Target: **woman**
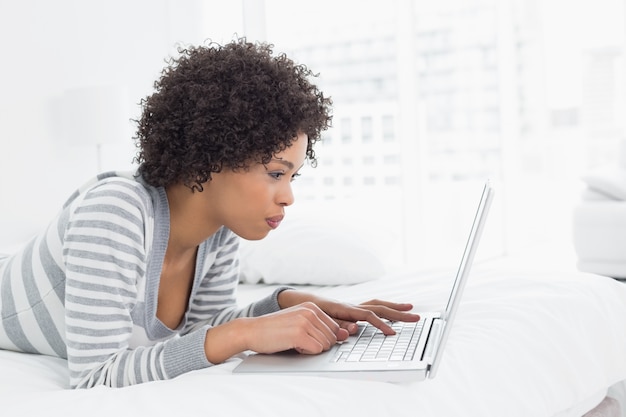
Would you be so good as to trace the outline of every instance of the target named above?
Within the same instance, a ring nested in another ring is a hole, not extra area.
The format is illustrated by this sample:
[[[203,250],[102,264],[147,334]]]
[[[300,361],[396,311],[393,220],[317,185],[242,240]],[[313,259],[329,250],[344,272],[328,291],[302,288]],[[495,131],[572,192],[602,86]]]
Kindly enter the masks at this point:
[[[138,170],[133,174],[109,172],[98,176],[75,192],[46,231],[32,240],[22,251],[0,260],[0,348],[67,357],[71,387],[122,386],[175,377],[183,373],[217,364],[247,349],[266,354],[294,348],[304,354],[318,354],[357,331],[355,321],[366,320],[390,335],[394,332],[382,319],[416,321],[420,317],[408,312],[413,306],[373,300],[357,307],[282,287],[271,295],[244,308],[236,306],[239,238],[260,240],[281,223],[287,206],[293,203],[291,183],[307,159],[315,163],[313,146],[330,123],[330,101],[308,79],[313,73],[282,55],[274,56],[270,45],[247,43],[244,38],[223,46],[213,45],[184,49],[163,71],[153,94],[142,101],[143,113],[137,124]]]

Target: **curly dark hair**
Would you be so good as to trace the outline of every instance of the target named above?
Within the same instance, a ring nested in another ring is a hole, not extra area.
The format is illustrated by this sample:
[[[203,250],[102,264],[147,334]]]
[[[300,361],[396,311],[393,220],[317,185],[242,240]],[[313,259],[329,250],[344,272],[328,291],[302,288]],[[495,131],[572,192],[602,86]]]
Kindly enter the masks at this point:
[[[305,66],[296,64],[284,54],[273,56],[273,45],[264,43],[251,43],[242,38],[223,45],[212,42],[205,46],[178,48],[179,57],[170,59],[159,80],[154,83],[155,92],[141,101],[142,111],[135,140],[138,150],[135,160],[139,165],[139,173],[147,183],[156,186],[166,186],[181,182],[192,189],[202,191],[202,183],[211,179],[211,173],[227,169],[245,169],[253,163],[267,163],[278,153],[290,146],[300,132],[309,135],[306,156],[315,167],[316,158],[313,146],[321,137],[321,132],[331,126],[331,102],[308,78],[318,76]]]

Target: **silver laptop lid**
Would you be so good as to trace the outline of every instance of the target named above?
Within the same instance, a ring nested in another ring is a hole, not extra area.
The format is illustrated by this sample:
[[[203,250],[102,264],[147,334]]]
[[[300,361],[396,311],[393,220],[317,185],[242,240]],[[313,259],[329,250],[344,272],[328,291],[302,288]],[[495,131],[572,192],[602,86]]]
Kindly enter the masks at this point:
[[[429,373],[428,377],[432,379],[435,375],[448,337],[452,327],[452,324],[462,297],[461,296],[470,271],[486,221],[488,212],[493,198],[493,187],[488,179],[484,186],[483,190],[470,232],[456,276],[451,293],[444,313],[442,319],[444,323],[440,336],[435,335],[435,338],[439,340]]]

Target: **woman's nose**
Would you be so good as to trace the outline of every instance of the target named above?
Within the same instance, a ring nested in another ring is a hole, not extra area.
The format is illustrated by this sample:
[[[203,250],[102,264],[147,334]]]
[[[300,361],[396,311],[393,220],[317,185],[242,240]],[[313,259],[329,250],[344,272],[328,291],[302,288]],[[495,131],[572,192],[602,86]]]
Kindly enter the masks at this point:
[[[295,199],[293,193],[290,181],[283,187],[281,187],[281,189],[277,197],[278,203],[279,205],[284,206],[289,206],[293,204]]]

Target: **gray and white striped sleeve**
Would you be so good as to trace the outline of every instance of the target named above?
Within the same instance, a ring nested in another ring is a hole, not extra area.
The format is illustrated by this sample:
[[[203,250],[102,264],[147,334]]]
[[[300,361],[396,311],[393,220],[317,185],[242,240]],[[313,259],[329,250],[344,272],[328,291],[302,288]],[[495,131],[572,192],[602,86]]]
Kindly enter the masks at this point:
[[[64,247],[64,259],[66,266],[66,338],[71,387],[89,387],[100,385],[119,387],[155,380],[167,379],[176,376],[168,372],[164,364],[164,356],[168,343],[173,344],[169,352],[176,352],[193,350],[199,358],[191,363],[208,366],[203,350],[199,351],[198,346],[204,341],[197,341],[192,337],[185,339],[172,339],[149,346],[131,349],[129,344],[133,331],[133,323],[131,312],[141,294],[138,289],[138,277],[145,277],[150,235],[145,229],[151,225],[147,208],[147,194],[141,195],[132,183],[120,181],[99,186],[88,192],[73,213],[66,229]],[[177,374],[190,370],[179,366],[174,369]]]

